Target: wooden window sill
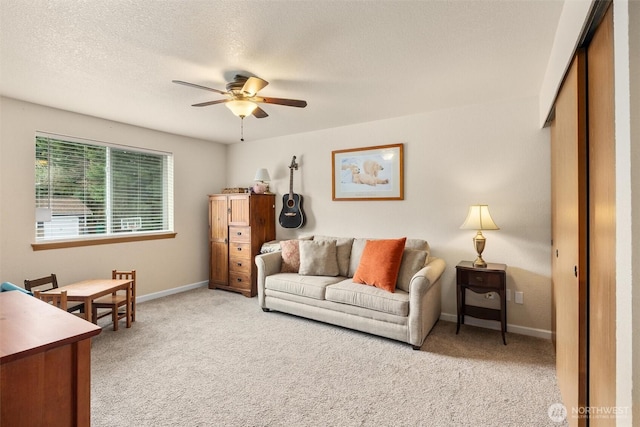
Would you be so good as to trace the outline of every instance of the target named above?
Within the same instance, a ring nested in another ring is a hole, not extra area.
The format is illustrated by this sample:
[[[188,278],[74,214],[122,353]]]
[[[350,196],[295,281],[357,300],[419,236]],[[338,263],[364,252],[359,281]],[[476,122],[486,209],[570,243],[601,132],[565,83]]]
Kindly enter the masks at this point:
[[[98,245],[130,242],[174,238],[178,234],[175,232],[164,232],[162,233],[139,234],[123,236],[116,236],[102,237],[90,239],[85,239],[32,243],[31,245],[34,251],[66,248]]]

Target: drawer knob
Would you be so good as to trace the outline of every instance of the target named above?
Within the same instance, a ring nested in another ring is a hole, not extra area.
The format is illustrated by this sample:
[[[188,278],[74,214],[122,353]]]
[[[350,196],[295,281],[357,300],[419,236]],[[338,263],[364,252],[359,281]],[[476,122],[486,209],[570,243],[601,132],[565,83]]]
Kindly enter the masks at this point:
[[[237,262],[238,267],[239,266],[242,266],[242,262]]]
[[[242,232],[237,232],[236,234],[239,236],[243,235],[242,234]]]
[[[476,276],[476,281],[481,282],[483,282],[483,277],[479,276]]]
[[[240,278],[235,279],[238,281],[236,282],[242,282],[242,279]]]
[[[240,251],[243,249],[241,247],[237,247],[237,250]]]

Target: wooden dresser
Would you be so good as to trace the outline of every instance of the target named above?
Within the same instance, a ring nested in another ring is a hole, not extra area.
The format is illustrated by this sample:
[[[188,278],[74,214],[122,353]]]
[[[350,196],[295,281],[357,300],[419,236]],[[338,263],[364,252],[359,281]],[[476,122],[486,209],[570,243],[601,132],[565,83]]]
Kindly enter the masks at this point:
[[[91,337],[101,333],[100,327],[19,291],[0,292],[0,426],[90,426],[90,363]]]
[[[209,289],[218,288],[238,292],[248,297],[254,297],[257,292],[257,273],[253,258],[258,254],[263,243],[275,239],[275,194],[218,194],[209,196],[209,215],[210,269]]]

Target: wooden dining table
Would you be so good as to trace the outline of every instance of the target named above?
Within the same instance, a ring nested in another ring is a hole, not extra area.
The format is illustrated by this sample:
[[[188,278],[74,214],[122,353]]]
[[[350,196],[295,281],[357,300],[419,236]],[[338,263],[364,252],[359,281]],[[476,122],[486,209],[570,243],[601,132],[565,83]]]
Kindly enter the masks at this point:
[[[127,301],[126,308],[126,327],[130,329],[132,318],[132,280],[122,279],[90,279],[52,289],[42,293],[53,294],[58,294],[65,290],[67,291],[67,301],[78,301],[84,303],[85,320],[96,324],[96,322],[92,317],[92,302],[96,299],[122,290],[126,291],[126,297]]]

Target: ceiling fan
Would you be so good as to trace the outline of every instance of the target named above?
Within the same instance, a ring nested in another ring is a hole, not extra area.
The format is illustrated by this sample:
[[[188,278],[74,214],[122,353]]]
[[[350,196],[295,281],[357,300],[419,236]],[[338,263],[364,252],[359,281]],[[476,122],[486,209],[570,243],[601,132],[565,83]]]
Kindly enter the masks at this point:
[[[236,75],[233,81],[226,84],[226,91],[211,88],[188,82],[177,80],[172,80],[173,83],[210,91],[215,92],[228,97],[223,99],[194,104],[191,106],[200,107],[223,103],[237,116],[243,118],[251,114],[257,118],[264,118],[269,116],[262,108],[258,107],[257,103],[273,104],[303,108],[307,106],[307,102],[303,100],[276,98],[257,96],[258,92],[269,84],[267,81],[257,77],[248,77],[240,75]]]

